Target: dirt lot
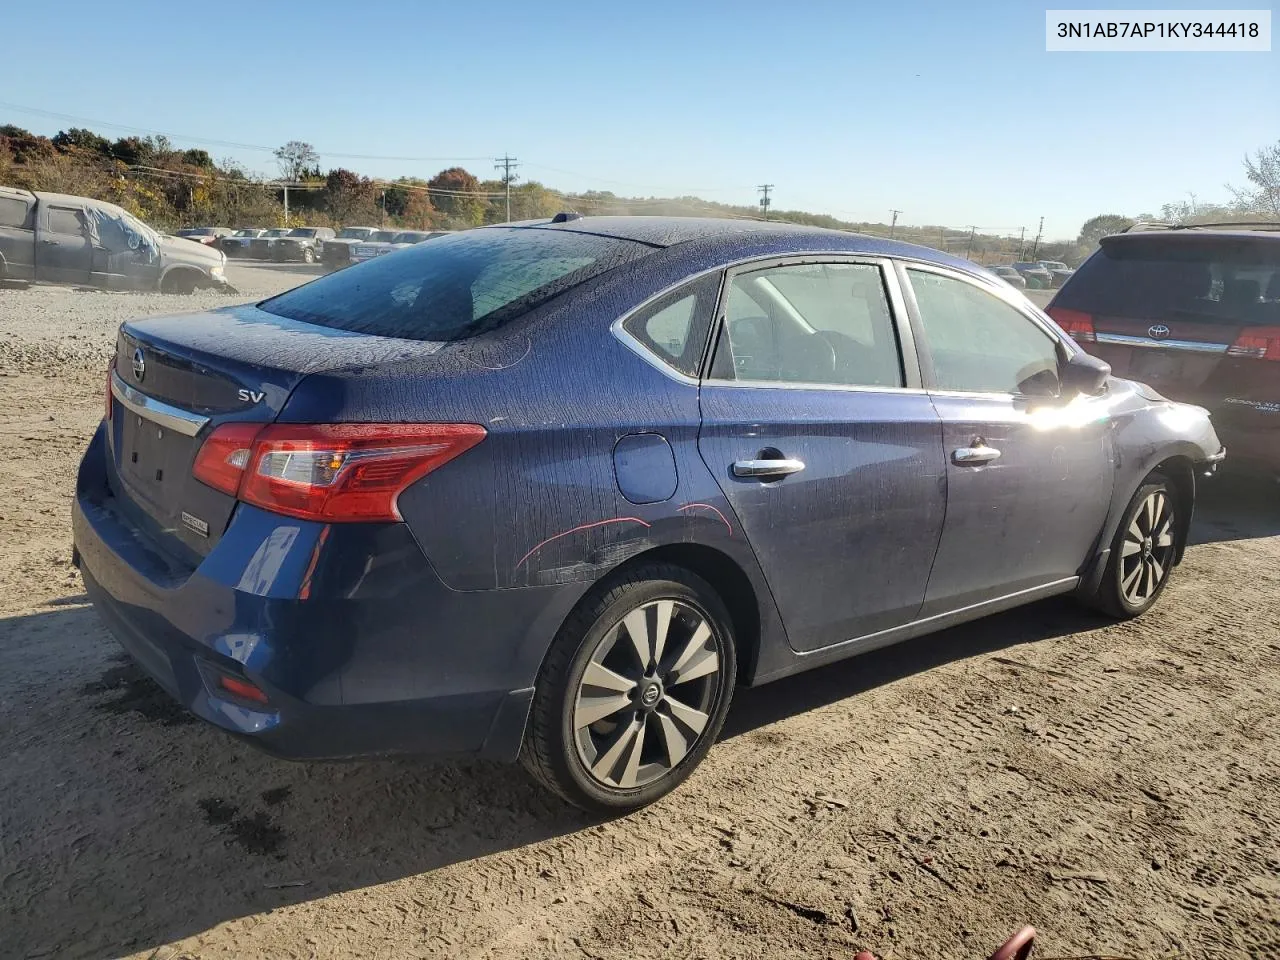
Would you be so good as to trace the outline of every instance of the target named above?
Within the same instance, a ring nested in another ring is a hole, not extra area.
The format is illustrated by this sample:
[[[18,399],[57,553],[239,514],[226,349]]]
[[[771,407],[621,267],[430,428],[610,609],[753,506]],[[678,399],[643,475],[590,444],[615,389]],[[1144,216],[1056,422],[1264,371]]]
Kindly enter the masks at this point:
[[[591,957],[849,957],[862,946],[892,957],[980,956],[1026,921],[1040,929],[1043,956],[1114,952],[1135,956],[1280,954],[1280,501],[1274,488],[1222,478],[1206,495],[1188,557],[1158,609],[1136,624],[1110,625],[1062,601],[1047,602],[739,695],[722,742],[690,784],[652,809],[616,822],[593,822],[543,795],[514,767],[401,763],[303,766],[272,760],[192,720],[132,668],[100,627],[69,562],[68,507],[78,455],[100,415],[105,355],[121,318],[224,300],[43,291],[0,291],[0,430],[6,450],[0,524],[0,957]],[[231,273],[248,298],[297,282],[299,271],[234,266]]]

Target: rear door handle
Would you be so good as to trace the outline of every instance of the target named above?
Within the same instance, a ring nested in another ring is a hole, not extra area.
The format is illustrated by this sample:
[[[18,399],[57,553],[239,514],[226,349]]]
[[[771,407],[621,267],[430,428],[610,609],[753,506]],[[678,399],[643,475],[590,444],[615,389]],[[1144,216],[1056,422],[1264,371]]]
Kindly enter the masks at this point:
[[[802,461],[792,459],[753,459],[736,461],[732,466],[733,473],[736,477],[745,478],[756,478],[779,477],[801,472],[806,466]]]
[[[41,240],[41,243],[45,245],[58,245],[58,241],[46,238]]]
[[[981,444],[977,446],[957,449],[953,451],[952,460],[958,465],[980,465],[992,462],[1001,456],[1001,450]]]

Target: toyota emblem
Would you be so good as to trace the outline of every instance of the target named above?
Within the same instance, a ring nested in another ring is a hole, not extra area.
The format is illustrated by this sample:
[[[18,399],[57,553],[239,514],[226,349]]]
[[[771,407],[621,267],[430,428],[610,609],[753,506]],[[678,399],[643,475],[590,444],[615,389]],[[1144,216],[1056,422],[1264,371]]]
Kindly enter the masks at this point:
[[[1170,328],[1162,324],[1157,324],[1149,327],[1148,334],[1150,338],[1160,340],[1170,337]]]
[[[146,369],[144,353],[140,346],[134,350],[132,361],[132,371],[134,376],[137,381],[142,381],[145,375]]]

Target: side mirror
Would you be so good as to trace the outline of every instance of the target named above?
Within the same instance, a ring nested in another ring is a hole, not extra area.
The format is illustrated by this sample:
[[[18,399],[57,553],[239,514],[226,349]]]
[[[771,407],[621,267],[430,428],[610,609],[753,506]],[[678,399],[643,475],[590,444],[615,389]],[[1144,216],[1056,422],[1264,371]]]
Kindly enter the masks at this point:
[[[1108,363],[1087,353],[1079,352],[1065,356],[1061,366],[1061,384],[1063,398],[1070,398],[1077,394],[1096,396],[1102,392],[1111,374],[1111,368]]]

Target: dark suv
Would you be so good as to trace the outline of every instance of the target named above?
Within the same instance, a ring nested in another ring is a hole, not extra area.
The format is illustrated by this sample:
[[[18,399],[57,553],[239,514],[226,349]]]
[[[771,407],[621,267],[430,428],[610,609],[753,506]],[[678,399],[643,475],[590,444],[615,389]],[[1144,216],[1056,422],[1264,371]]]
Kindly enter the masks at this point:
[[[1170,398],[1203,406],[1211,411],[1217,431],[1235,464],[1244,463],[1280,477],[1280,224],[1243,223],[1176,227],[1143,225],[1103,239],[1101,245],[1054,297],[1046,311],[1087,351],[1107,361],[1118,376],[1146,382]]]

